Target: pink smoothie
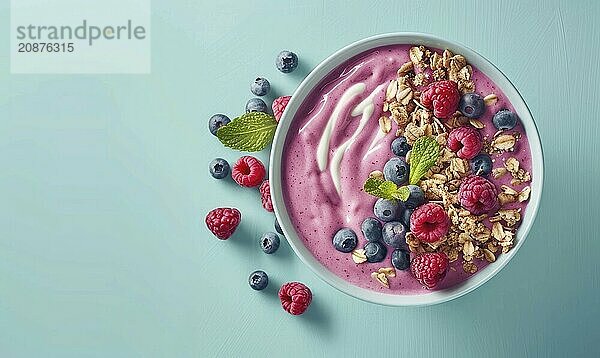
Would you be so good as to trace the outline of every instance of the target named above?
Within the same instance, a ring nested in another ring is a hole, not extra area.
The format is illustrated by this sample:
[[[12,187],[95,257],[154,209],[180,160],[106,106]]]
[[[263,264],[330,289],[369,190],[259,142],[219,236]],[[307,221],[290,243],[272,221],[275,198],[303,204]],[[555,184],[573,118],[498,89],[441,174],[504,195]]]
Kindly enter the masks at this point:
[[[283,193],[289,215],[297,233],[307,248],[326,268],[354,285],[373,290],[404,295],[428,293],[412,276],[410,270],[397,272],[397,277],[390,279],[390,289],[383,287],[370,277],[370,273],[382,267],[391,266],[390,257],[393,249],[388,247],[388,256],[383,262],[355,264],[350,255],[336,251],[332,244],[332,237],[340,227],[348,227],[354,230],[359,238],[359,249],[366,243],[359,226],[366,217],[373,217],[373,208],[376,198],[363,192],[362,187],[370,172],[382,169],[386,161],[393,156],[389,146],[395,137],[395,127],[368,151],[380,131],[378,120],[382,113],[386,87],[390,80],[395,79],[398,68],[409,59],[408,51],[411,45],[394,45],[370,50],[347,61],[328,74],[305,99],[296,114],[287,136],[283,157]],[[329,165],[336,149],[350,139],[358,128],[361,116],[350,115],[355,107],[377,89],[373,97],[374,110],[365,125],[348,148],[340,164],[340,193],[336,190],[329,167],[321,172],[317,160],[317,147],[327,124],[343,94],[352,86],[358,83],[364,83],[364,90],[340,109],[337,123],[333,128],[329,148]],[[473,67],[473,79],[476,85],[476,91],[483,96],[494,92],[498,97],[497,103],[488,107],[486,113],[479,119],[486,125],[482,132],[485,136],[492,136],[496,131],[491,120],[494,113],[503,108],[514,110],[501,90],[484,74]],[[519,123],[515,129],[523,134],[514,153],[491,156],[494,160],[494,168],[502,166],[505,159],[513,155],[520,161],[521,167],[531,172],[531,160],[529,146],[523,127]],[[446,277],[438,287],[443,289],[468,279],[471,275],[464,273],[460,258],[453,263]],[[498,188],[503,184],[510,184],[510,174],[496,180],[491,178]],[[515,203],[508,207],[525,209],[525,203]],[[477,259],[477,264],[480,269],[486,265]],[[513,187],[518,190],[528,184]]]

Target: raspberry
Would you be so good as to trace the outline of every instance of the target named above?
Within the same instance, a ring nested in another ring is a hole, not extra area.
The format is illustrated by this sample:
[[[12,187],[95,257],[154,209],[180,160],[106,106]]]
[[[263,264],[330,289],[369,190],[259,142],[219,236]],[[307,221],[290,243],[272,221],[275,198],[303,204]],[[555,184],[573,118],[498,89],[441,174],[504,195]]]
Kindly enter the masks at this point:
[[[445,80],[432,83],[421,93],[420,100],[422,105],[429,109],[433,109],[435,117],[441,118],[443,119],[448,118],[456,112],[460,99],[460,94],[456,82]]]
[[[237,161],[233,167],[232,174],[233,180],[241,186],[248,187],[255,187],[261,184],[264,178],[266,173],[264,165],[256,158],[251,156],[243,156]]]
[[[427,203],[415,209],[410,218],[410,225],[412,233],[421,241],[432,243],[437,241],[447,234],[450,226],[450,220],[444,209],[439,205],[432,203]]]
[[[463,127],[455,128],[448,136],[447,146],[453,151],[457,153],[458,157],[465,159],[471,159],[478,155],[483,146],[481,137],[478,131],[474,128],[465,126]]]
[[[449,262],[447,255],[440,252],[434,253],[423,253],[416,256],[411,263],[411,270],[418,282],[428,289],[432,289],[436,287],[439,282],[444,278],[448,270]]]
[[[299,282],[288,282],[281,287],[278,294],[281,301],[282,306],[284,310],[293,315],[299,315],[305,312],[312,300],[312,291],[306,286]]]
[[[269,180],[265,180],[261,185],[259,190],[261,195],[262,204],[263,208],[269,212],[273,212],[273,206],[271,198],[270,187]]]
[[[273,113],[275,118],[278,123],[280,119],[291,97],[292,96],[283,96],[275,99],[272,104]]]
[[[241,220],[241,214],[236,208],[216,208],[208,213],[205,219],[205,222],[209,230],[220,240],[226,240],[233,234]]]
[[[482,176],[473,175],[464,179],[460,186],[458,195],[460,203],[463,207],[473,214],[478,215],[492,211],[498,205],[497,190],[494,184]]]

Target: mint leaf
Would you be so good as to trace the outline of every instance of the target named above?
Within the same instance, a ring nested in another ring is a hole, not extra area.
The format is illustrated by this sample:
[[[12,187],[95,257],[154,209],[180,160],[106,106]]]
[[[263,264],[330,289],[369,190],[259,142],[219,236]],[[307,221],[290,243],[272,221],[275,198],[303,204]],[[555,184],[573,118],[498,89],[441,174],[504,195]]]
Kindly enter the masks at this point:
[[[242,115],[234,119],[226,125],[218,129],[217,133],[217,137],[224,146],[237,150],[250,152],[254,152],[262,150],[272,142],[277,125],[275,118],[271,115],[261,112],[251,112]]]
[[[403,186],[399,188],[398,188],[396,192],[393,194],[394,198],[402,201],[406,201],[408,198],[410,194],[410,191],[408,187],[407,186]]]
[[[365,183],[363,187],[364,191],[369,194],[381,198],[391,200],[398,200],[407,201],[409,194],[409,189],[405,186],[398,188],[396,184],[391,181],[386,181],[380,178],[369,177]]]
[[[381,178],[369,177],[365,183],[363,187],[364,191],[367,193],[376,197],[384,197],[383,191],[380,189],[381,185],[386,182]]]
[[[410,153],[410,165],[409,184],[417,184],[430,168],[435,165],[440,155],[440,146],[434,138],[429,136],[425,136],[417,139]]]

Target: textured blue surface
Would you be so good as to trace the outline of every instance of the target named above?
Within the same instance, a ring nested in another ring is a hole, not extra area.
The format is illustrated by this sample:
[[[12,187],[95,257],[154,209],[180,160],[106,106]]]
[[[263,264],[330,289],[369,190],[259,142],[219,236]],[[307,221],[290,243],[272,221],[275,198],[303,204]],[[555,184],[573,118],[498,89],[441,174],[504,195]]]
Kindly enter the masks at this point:
[[[600,114],[599,3],[595,1],[282,1],[153,1],[152,75],[9,75],[8,55],[0,58],[0,357],[50,356],[54,357],[221,356],[411,356],[416,357],[599,356],[599,280],[597,214],[600,210],[598,139]],[[360,302],[325,285],[297,259],[285,241],[274,255],[263,255],[256,242],[263,232],[272,229],[272,216],[258,208],[259,192],[212,180],[208,174],[208,161],[217,156],[234,161],[240,154],[222,148],[207,130],[207,119],[215,112],[239,114],[250,97],[249,86],[257,75],[268,77],[275,95],[290,94],[310,69],[335,50],[360,38],[391,31],[424,31],[464,43],[494,62],[518,87],[536,118],[545,150],[547,175],[542,205],[530,237],[511,263],[492,280],[466,297],[429,308],[388,308]],[[244,214],[245,224],[232,240],[220,243],[209,235],[201,221],[208,210],[221,205],[236,205]],[[314,290],[314,303],[304,316],[293,317],[281,311],[275,288],[287,280],[303,280]],[[300,58],[300,69],[287,76],[276,71],[273,59],[282,48],[296,51]],[[270,272],[271,284],[265,292],[255,292],[247,286],[247,275],[257,268]],[[9,24],[8,0],[0,4],[0,24]],[[7,52],[9,39],[5,30],[0,45]]]

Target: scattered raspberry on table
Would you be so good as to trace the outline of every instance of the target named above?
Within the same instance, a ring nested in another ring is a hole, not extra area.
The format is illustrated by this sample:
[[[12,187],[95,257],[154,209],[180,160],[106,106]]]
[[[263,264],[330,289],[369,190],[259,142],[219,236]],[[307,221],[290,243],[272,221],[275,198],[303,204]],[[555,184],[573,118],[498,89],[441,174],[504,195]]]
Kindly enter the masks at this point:
[[[279,289],[279,297],[284,310],[293,315],[299,315],[305,312],[312,300],[312,291],[306,286],[299,282],[287,282]]]
[[[273,212],[273,206],[271,198],[270,187],[270,185],[269,180],[265,180],[261,185],[259,190],[261,195],[261,199],[263,208],[269,212]]]
[[[291,98],[291,96],[283,96],[275,99],[272,104],[273,113],[275,118],[278,123],[280,119]]]
[[[232,172],[232,177],[235,182],[244,187],[255,187],[261,184],[266,174],[265,168],[261,161],[254,157],[250,156],[240,157],[233,167]]]
[[[205,218],[205,222],[209,230],[220,240],[227,240],[235,231],[241,220],[241,214],[237,208],[216,208],[209,212]]]

